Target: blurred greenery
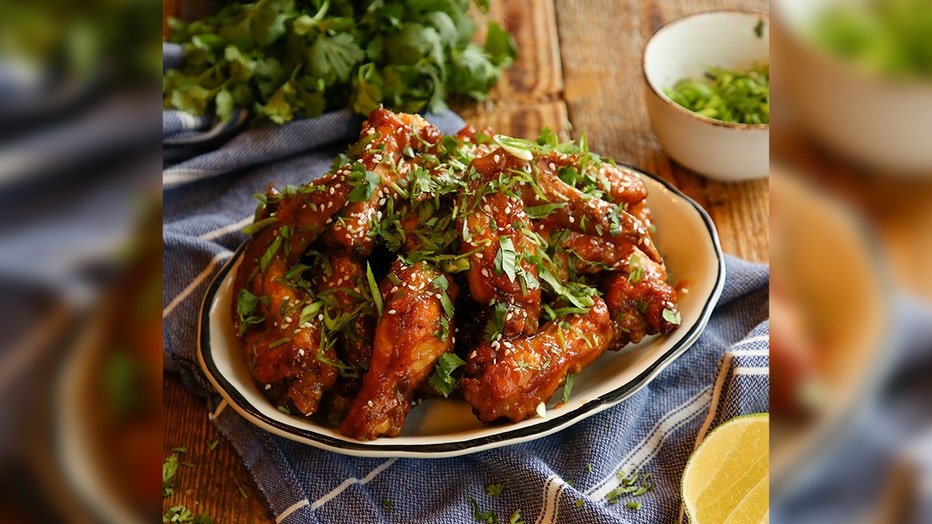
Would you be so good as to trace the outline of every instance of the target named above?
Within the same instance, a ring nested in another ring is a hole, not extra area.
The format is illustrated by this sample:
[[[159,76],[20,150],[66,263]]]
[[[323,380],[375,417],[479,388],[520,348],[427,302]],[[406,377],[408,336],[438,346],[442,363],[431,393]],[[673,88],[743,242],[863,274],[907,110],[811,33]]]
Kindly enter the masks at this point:
[[[150,82],[161,71],[161,41],[160,34],[161,2],[157,0],[91,0],[76,2],[65,0],[39,0],[24,2],[0,2],[0,64],[13,64],[42,73],[49,73],[58,78],[87,79],[103,75],[110,79]]]
[[[932,79],[932,0],[870,0],[863,2],[841,2],[825,10],[815,21],[810,30],[812,37],[817,44],[873,72],[896,78],[913,78]]]

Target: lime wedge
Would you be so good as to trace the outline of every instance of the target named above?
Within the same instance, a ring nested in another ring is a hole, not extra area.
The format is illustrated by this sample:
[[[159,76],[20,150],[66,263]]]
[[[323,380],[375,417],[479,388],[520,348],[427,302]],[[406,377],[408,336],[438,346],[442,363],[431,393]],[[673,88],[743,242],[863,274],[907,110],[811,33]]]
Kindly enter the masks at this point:
[[[755,524],[769,522],[769,413],[763,413],[737,417],[726,422],[710,433],[689,458],[682,479],[682,494],[687,514],[692,524],[745,523]]]

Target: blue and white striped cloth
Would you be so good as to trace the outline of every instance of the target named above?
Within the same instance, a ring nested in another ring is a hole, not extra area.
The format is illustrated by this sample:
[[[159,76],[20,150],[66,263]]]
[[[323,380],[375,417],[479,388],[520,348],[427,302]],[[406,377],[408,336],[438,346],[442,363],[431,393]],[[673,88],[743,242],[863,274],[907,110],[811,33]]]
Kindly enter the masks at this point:
[[[339,455],[282,438],[255,427],[221,402],[201,373],[196,357],[198,308],[209,283],[246,236],[239,230],[251,222],[256,203],[252,197],[270,185],[301,184],[326,172],[334,156],[358,135],[361,118],[344,111],[269,129],[242,131],[239,122],[220,130],[208,119],[196,119],[166,111],[163,120],[167,169],[163,171],[164,241],[164,331],[166,371],[180,373],[189,390],[210,397],[210,410],[204,414],[229,439],[256,480],[278,523],[476,522],[472,497],[481,511],[494,511],[500,522],[507,522],[517,509],[525,523],[641,523],[674,522],[680,518],[680,478],[687,459],[703,435],[723,421],[741,414],[769,411],[769,269],[726,256],[726,280],[721,299],[700,339],[651,383],[621,403],[553,435],[533,441],[455,458],[435,459],[371,459]],[[607,502],[606,495],[621,484],[618,474],[635,470],[650,473],[656,489],[637,498],[641,510]],[[445,133],[458,132],[464,122],[451,112],[427,117]],[[487,485],[505,484],[500,496],[487,496]],[[166,61],[178,53],[166,47]],[[205,141],[215,148],[203,151]]]

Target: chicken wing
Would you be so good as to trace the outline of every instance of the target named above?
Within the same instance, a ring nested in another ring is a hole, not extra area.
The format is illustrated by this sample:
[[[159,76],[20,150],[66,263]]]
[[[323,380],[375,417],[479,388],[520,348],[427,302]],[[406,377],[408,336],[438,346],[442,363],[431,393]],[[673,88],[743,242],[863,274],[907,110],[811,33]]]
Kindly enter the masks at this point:
[[[336,339],[330,342],[334,344],[341,372],[333,389],[326,397],[328,416],[335,420],[343,420],[361,386],[362,378],[371,360],[375,324],[374,307],[369,299],[367,278],[359,260],[343,252],[334,251],[326,261],[326,266],[315,280],[318,299],[322,305],[324,318],[330,329],[330,337]]]
[[[612,333],[608,310],[604,301],[596,296],[594,305],[587,313],[571,315],[553,320],[545,324],[536,335],[520,337],[513,339],[501,338],[489,343],[484,343],[468,355],[464,378],[459,381],[464,398],[483,422],[492,422],[504,419],[516,422],[534,415],[538,405],[547,401],[570,373],[576,373],[601,355],[609,347]]]
[[[663,266],[655,262],[638,249],[632,247],[618,265],[618,270],[606,277],[603,287],[604,297],[611,313],[613,333],[612,349],[618,349],[629,343],[637,343],[647,335],[670,332],[680,324],[680,316],[677,306],[677,293],[666,281],[667,275]]]
[[[474,207],[458,224],[462,237],[461,252],[471,253],[468,259],[470,266],[466,273],[471,297],[481,304],[501,303],[506,305],[503,330],[506,336],[521,334],[532,334],[537,331],[541,308],[541,290],[537,279],[538,266],[530,260],[537,252],[538,246],[531,241],[530,231],[531,225],[521,200],[502,193],[493,193],[482,196]]]
[[[348,203],[335,220],[334,226],[327,231],[326,239],[330,244],[367,257],[377,241],[371,233],[373,226],[380,220],[387,198],[397,198],[407,183],[407,175],[416,165],[417,154],[435,150],[442,138],[440,131],[418,115],[396,114],[383,109],[378,109],[372,113],[364,124],[357,150],[358,158],[356,162],[362,169],[363,175],[374,174],[378,183],[370,195],[353,195],[355,200]],[[368,178],[358,183],[373,183]]]
[[[410,267],[399,260],[394,263],[389,274],[381,283],[380,290],[384,300],[384,308],[375,331],[374,349],[368,372],[364,377],[361,389],[339,430],[343,435],[360,440],[370,440],[383,436],[397,436],[412,405],[415,389],[426,381],[440,355],[452,351],[454,343],[452,305],[457,293],[457,287],[446,275],[424,262],[419,262]]]
[[[288,264],[283,256],[272,257],[265,266],[261,261],[255,269],[262,271],[249,271],[247,261],[252,260],[263,246],[261,242],[254,242],[245,249],[242,265],[235,281],[235,289],[239,290],[233,304],[233,318],[242,352],[249,366],[252,377],[264,395],[281,408],[294,409],[305,415],[316,413],[325,390],[333,386],[337,376],[337,369],[328,363],[337,359],[333,349],[321,346],[321,327],[318,319],[301,319],[301,313],[312,301],[308,291],[297,282],[288,277]]]

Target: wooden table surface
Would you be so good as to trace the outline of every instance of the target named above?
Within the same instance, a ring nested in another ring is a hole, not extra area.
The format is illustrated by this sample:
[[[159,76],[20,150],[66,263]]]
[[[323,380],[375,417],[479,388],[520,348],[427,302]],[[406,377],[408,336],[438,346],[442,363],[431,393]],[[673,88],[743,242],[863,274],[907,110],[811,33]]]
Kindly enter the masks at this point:
[[[544,125],[575,139],[585,132],[591,150],[651,172],[674,184],[706,209],[717,226],[724,252],[751,261],[768,263],[768,180],[728,183],[709,180],[675,164],[665,155],[650,128],[645,102],[645,88],[641,71],[641,54],[648,37],[666,23],[689,13],[728,8],[767,11],[767,0],[646,0],[493,0],[489,19],[499,21],[516,39],[521,56],[484,103],[456,108],[467,122],[477,127],[491,125],[500,133],[533,139]],[[185,446],[187,451],[179,458],[192,467],[180,467],[175,477],[176,493],[164,499],[164,509],[183,504],[196,515],[203,511],[218,523],[273,522],[268,507],[234,450],[219,434],[208,419],[207,401],[186,391],[176,375],[166,374],[164,381],[164,454],[167,458],[174,447]],[[179,13],[178,2],[165,0],[166,14]],[[220,440],[212,450],[208,444]]]

